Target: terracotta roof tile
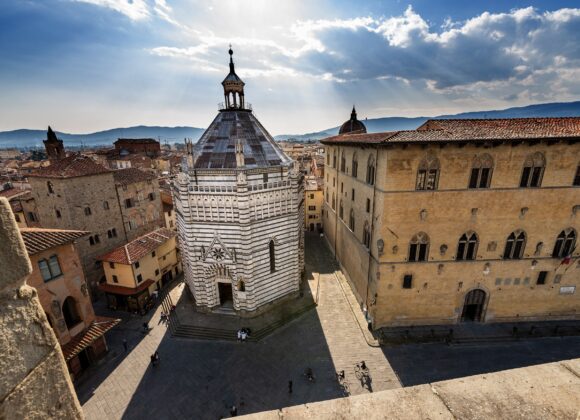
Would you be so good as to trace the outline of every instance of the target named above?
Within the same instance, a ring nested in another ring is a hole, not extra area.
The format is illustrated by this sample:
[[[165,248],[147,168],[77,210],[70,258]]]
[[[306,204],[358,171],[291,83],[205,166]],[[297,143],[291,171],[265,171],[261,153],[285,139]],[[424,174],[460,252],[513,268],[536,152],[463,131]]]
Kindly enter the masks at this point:
[[[127,168],[114,171],[113,175],[116,185],[125,185],[152,180],[156,178],[154,174],[142,171],[136,168]]]
[[[568,117],[564,118],[527,118],[505,119],[446,119],[428,120],[416,130],[406,130],[402,131],[361,135],[351,135],[335,136],[321,140],[322,144],[354,144],[358,143],[367,144],[420,143],[458,141],[513,141],[543,139],[580,138],[580,117]]]
[[[37,177],[60,178],[65,178],[85,176],[108,173],[111,172],[110,170],[92,160],[90,157],[78,154],[73,154],[63,159],[53,162],[48,166],[36,170],[28,176]]]
[[[154,251],[161,245],[171,238],[175,237],[177,234],[176,232],[165,228],[160,228],[136,239],[98,258],[99,260],[129,265],[139,260],[144,256]]]
[[[111,318],[97,316],[88,328],[71,339],[69,342],[62,346],[62,351],[66,361],[68,361],[76,356],[83,350],[91,345],[95,341],[104,335],[108,331],[120,322],[122,320]]]
[[[88,234],[90,232],[71,230],[50,229],[34,228],[21,228],[20,231],[26,248],[29,255],[35,254],[51,248],[69,243],[79,238]]]

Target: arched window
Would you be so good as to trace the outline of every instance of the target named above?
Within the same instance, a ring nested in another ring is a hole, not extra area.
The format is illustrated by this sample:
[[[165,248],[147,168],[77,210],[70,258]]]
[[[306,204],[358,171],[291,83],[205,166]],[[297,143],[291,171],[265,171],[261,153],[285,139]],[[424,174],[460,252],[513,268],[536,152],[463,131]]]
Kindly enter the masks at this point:
[[[570,256],[573,252],[575,248],[576,237],[576,233],[574,229],[569,228],[562,231],[558,236],[554,247],[552,256],[555,258],[564,258]]]
[[[363,244],[364,244],[366,248],[370,249],[371,236],[370,227],[368,221],[365,221],[364,227],[363,230]]]
[[[47,181],[47,188],[49,193],[52,194],[54,193],[53,185],[51,181]]]
[[[521,259],[525,248],[526,240],[526,236],[525,232],[521,231],[516,231],[511,233],[508,237],[503,257],[505,259]]]
[[[492,157],[488,154],[483,154],[475,158],[472,165],[472,169],[469,184],[469,188],[475,189],[476,188],[489,188],[493,169],[493,161]]]
[[[276,271],[275,262],[275,245],[273,240],[270,240],[269,245],[270,268],[270,270],[271,274],[272,273]]]
[[[525,160],[520,183],[520,187],[526,188],[529,187],[540,187],[546,162],[543,154],[539,152],[529,155]]]
[[[336,203],[335,194],[333,191],[332,198],[332,209],[335,210],[336,210]]]
[[[475,232],[467,232],[462,235],[459,240],[457,250],[456,260],[475,260],[477,251],[478,242],[478,238]]]
[[[353,155],[352,162],[352,171],[351,169],[352,176],[356,178],[358,173],[358,163],[356,151]]]
[[[354,232],[355,228],[355,220],[354,211],[355,210],[351,209],[349,215],[349,226],[350,230]]]
[[[367,164],[367,169],[366,180],[367,184],[372,185],[374,185],[375,181],[375,164],[374,155],[370,155]]]
[[[242,280],[241,279],[238,283],[238,291],[243,292],[245,292],[245,282]]]
[[[343,203],[342,198],[339,203],[339,215],[340,219],[344,220],[344,216]]]
[[[341,152],[340,165],[340,170],[341,172],[345,172],[346,170],[346,161],[345,152],[343,151]]]
[[[336,151],[333,151],[333,163],[332,167],[335,168],[337,167],[337,160]]]
[[[438,184],[439,172],[440,167],[438,158],[430,157],[422,160],[419,165],[417,175],[416,190],[433,190],[437,189]]]
[[[424,232],[420,232],[414,236],[411,240],[409,248],[409,256],[408,261],[412,262],[423,261],[427,261],[428,257],[429,239],[428,235]]]
[[[93,236],[89,236],[89,242],[91,246],[95,244],[95,242]]]
[[[75,300],[72,296],[68,296],[65,300],[62,307],[62,311],[66,324],[69,329],[73,327],[82,321],[82,320],[78,312],[77,304]]]

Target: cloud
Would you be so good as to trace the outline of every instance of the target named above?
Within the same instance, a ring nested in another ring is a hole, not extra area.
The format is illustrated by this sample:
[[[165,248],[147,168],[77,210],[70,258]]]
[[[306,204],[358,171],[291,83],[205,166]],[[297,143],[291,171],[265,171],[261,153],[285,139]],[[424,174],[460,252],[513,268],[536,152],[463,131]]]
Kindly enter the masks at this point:
[[[123,14],[132,20],[136,21],[146,19],[150,17],[150,8],[144,0],[71,0],[76,2],[87,3],[111,9]],[[165,1],[159,0],[163,3]]]

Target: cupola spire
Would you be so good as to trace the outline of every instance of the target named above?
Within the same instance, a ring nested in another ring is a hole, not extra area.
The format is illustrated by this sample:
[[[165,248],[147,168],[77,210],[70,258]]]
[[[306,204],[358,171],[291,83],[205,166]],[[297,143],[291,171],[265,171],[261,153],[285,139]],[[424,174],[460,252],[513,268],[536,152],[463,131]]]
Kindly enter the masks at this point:
[[[228,52],[230,56],[229,69],[229,73],[223,81],[222,85],[224,89],[225,109],[245,109],[244,87],[245,83],[239,78],[235,72],[235,68],[233,60],[233,51],[230,44]]]

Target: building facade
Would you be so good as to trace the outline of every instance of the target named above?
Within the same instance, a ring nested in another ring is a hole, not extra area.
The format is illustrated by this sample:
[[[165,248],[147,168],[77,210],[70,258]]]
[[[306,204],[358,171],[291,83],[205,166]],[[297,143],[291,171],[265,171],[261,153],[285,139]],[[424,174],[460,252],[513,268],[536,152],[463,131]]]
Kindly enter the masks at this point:
[[[119,155],[138,154],[142,153],[150,157],[157,157],[160,153],[161,149],[160,142],[154,139],[148,138],[132,139],[124,138],[120,138],[114,142],[115,149]]]
[[[580,299],[577,290],[580,268],[576,243],[580,221],[580,118],[535,118],[506,120],[430,120],[415,131],[366,134],[345,134],[322,140],[327,152],[324,229],[328,241],[374,327],[453,324],[463,322],[505,322],[579,319]]]
[[[107,350],[105,333],[121,321],[117,319],[95,316],[79,256],[75,248],[75,242],[86,236],[89,232],[56,229],[24,228],[20,230],[32,267],[32,272],[26,283],[35,288],[45,314],[59,341],[72,378],[75,379],[82,371],[102,357]]]
[[[163,226],[164,222],[162,211],[163,211],[159,186],[159,182],[154,174],[145,172],[135,168],[115,170],[113,176],[119,202],[127,241],[130,241],[136,238]]]
[[[313,176],[307,176],[305,179],[304,194],[305,192],[305,216],[304,221],[305,225],[304,228],[309,231],[322,231],[322,225],[323,221],[322,218],[324,198],[323,190],[321,184],[317,178]]]
[[[301,175],[290,158],[286,156],[253,114],[250,105],[245,103],[244,82],[236,75],[230,49],[230,72],[223,82],[225,101],[217,116],[200,139],[193,153],[190,146],[186,169],[179,174],[173,185],[174,205],[186,280],[198,307],[204,311],[222,307],[243,316],[255,314],[274,301],[298,293],[304,264],[303,255],[303,217],[304,195]]]
[[[112,309],[121,309],[133,312],[146,310],[151,297],[155,292],[160,290],[181,272],[181,265],[176,244],[176,231],[161,228],[138,238],[108,253],[100,258],[103,263],[106,279],[99,287],[107,296],[108,307]]]

